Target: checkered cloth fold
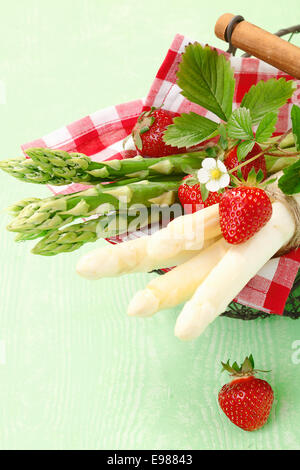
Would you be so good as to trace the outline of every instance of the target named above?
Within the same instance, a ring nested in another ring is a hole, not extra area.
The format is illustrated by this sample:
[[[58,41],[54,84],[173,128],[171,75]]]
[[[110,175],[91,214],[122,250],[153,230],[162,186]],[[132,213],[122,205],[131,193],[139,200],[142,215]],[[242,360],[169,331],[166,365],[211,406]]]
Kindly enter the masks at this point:
[[[100,110],[32,142],[22,145],[23,151],[30,147],[43,147],[65,149],[63,150],[81,152],[91,157],[95,161],[100,161],[117,158],[122,159],[128,156],[122,149],[122,140],[131,133],[137,118],[142,111],[151,107],[163,105],[165,109],[180,113],[193,111],[216,121],[216,116],[203,108],[188,101],[180,94],[180,90],[176,84],[176,72],[185,46],[192,41],[184,36],[177,34],[174,39],[164,61],[159,69],[146,99],[141,99]],[[267,312],[282,315],[286,301],[300,266],[300,248],[282,257],[270,260],[239,294],[235,300],[241,304]],[[251,86],[261,80],[267,80],[272,77],[290,79],[294,78],[255,58],[247,58],[233,57],[226,53],[235,72],[236,86],[234,98],[234,107],[240,104],[244,93],[248,91]],[[283,133],[291,127],[290,116],[290,109],[293,103],[300,104],[300,81],[297,81],[297,89],[292,98],[280,111],[276,131],[278,133]],[[56,194],[60,193],[65,194],[81,190],[86,186],[79,184],[73,184],[63,187],[49,187]],[[149,231],[145,229],[131,234],[108,239],[112,243],[117,243],[142,236]]]

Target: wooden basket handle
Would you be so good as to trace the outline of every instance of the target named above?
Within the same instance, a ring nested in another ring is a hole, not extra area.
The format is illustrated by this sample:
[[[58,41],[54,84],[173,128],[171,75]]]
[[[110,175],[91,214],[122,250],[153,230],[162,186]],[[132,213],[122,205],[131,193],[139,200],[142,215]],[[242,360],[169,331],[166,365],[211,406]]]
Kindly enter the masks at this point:
[[[230,43],[235,48],[241,49],[250,55],[252,55],[266,62],[300,80],[300,48],[279,37],[264,30],[246,21],[240,16],[235,16],[227,12],[219,18],[215,26],[215,33],[218,38]],[[290,29],[293,31],[300,31],[299,25]]]

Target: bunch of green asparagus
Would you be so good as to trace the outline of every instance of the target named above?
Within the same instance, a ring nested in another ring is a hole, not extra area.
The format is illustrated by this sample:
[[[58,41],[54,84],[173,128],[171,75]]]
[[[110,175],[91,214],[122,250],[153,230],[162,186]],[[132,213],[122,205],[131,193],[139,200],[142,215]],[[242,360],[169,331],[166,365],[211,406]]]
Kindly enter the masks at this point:
[[[144,158],[140,156],[126,160],[114,160],[103,162],[93,162],[88,156],[78,153],[69,153],[64,151],[35,148],[26,151],[29,158],[12,159],[0,162],[0,168],[11,175],[25,182],[56,185],[65,185],[73,182],[89,184],[89,188],[82,191],[65,195],[58,195],[43,199],[31,198],[20,201],[8,209],[13,218],[7,229],[17,233],[15,241],[41,239],[31,251],[35,254],[50,256],[65,252],[70,252],[80,248],[83,244],[137,230],[150,224],[161,222],[163,215],[163,206],[171,206],[177,199],[177,190],[185,175],[200,168],[203,159],[208,155],[207,151],[203,151],[161,158]],[[89,219],[77,223],[73,223],[79,218]]]
[[[219,154],[222,149],[218,146],[199,151],[160,158],[145,158],[138,156],[130,159],[95,162],[82,153],[70,153],[60,150],[53,150],[42,148],[34,148],[26,150],[28,158],[22,158],[0,161],[0,169],[25,182],[62,186],[72,183],[82,183],[90,185],[89,189],[65,195],[59,195],[43,199],[31,198],[20,201],[8,209],[13,218],[7,229],[17,233],[16,241],[40,239],[32,253],[49,256],[76,250],[86,243],[95,241],[99,238],[106,238],[137,230],[150,224],[161,222],[163,215],[162,206],[171,206],[177,199],[177,190],[185,175],[192,173],[201,168],[203,158]],[[294,156],[294,135],[290,134],[277,146],[278,137],[270,138],[267,144],[270,154],[266,160],[269,175],[290,164]],[[73,223],[79,218],[89,219],[77,223]],[[270,144],[274,143],[274,149],[270,148]]]

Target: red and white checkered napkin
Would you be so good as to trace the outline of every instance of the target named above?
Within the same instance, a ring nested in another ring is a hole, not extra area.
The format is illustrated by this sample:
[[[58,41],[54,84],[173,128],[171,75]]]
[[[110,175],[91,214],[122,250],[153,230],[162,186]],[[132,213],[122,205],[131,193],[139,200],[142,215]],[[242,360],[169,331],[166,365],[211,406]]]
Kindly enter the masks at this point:
[[[56,148],[84,153],[96,161],[100,161],[116,158],[120,159],[126,157],[122,149],[122,141],[132,130],[138,116],[144,109],[148,109],[152,106],[162,106],[166,109],[180,113],[192,111],[216,120],[214,115],[197,105],[191,103],[180,94],[180,90],[176,84],[176,71],[185,47],[191,40],[181,35],[176,35],[163,63],[158,72],[146,99],[134,101],[98,111],[39,139],[22,146],[23,150],[30,147],[41,147]],[[270,260],[239,294],[236,299],[239,303],[270,313],[282,314],[287,299],[300,265],[300,248],[285,256]],[[245,92],[260,80],[266,80],[272,77],[291,79],[288,75],[255,58],[248,58],[232,57],[227,54],[235,71],[236,85],[234,100],[235,107],[240,103]],[[290,109],[292,102],[300,105],[300,81],[297,81],[298,87],[291,101],[280,110],[276,131],[281,134],[291,127],[290,117]],[[78,184],[72,184],[64,187],[49,187],[53,192],[64,194],[80,190],[86,186]],[[149,231],[145,229],[128,235],[109,239],[112,244],[142,236]]]

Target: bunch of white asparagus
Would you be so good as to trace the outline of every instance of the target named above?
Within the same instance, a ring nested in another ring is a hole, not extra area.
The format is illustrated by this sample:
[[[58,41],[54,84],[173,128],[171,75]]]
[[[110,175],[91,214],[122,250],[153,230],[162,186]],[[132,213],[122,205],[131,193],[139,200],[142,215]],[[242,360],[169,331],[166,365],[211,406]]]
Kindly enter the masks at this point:
[[[149,317],[158,311],[186,302],[176,322],[175,335],[181,339],[186,340],[197,338],[215,318],[220,315],[248,282],[263,266],[274,255],[291,240],[296,229],[293,215],[284,203],[276,201],[272,203],[273,209],[272,217],[266,225],[247,242],[237,245],[229,245],[222,236],[219,221],[219,209],[217,204],[192,214],[176,218],[164,228],[151,235],[115,245],[110,245],[92,251],[80,259],[77,266],[77,272],[82,276],[89,279],[97,279],[136,272],[147,272],[160,268],[177,266],[169,272],[150,281],[144,290],[137,292],[129,304],[128,311],[129,316]],[[300,194],[293,197],[300,207]]]

